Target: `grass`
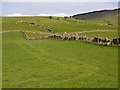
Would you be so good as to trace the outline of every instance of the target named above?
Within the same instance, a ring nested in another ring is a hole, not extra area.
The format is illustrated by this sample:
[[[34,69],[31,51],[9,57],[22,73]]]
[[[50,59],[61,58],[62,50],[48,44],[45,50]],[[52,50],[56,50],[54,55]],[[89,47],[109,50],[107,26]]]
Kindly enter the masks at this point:
[[[93,38],[93,37],[97,37],[108,38],[112,38],[110,39],[117,37],[118,37],[118,32],[91,32],[87,33],[82,33],[77,35],[80,36],[85,36]],[[45,36],[49,36],[49,34],[39,34],[35,33],[35,34],[30,32],[26,32],[27,35],[31,37],[38,37]],[[70,34],[72,37],[72,35],[76,36],[76,34]],[[64,34],[64,36],[65,36],[65,35]],[[66,34],[66,36],[67,36],[67,35]]]
[[[115,88],[119,86],[117,85],[118,79],[118,64],[117,66],[118,58],[118,48],[116,47],[98,46],[100,45],[91,44],[79,41],[69,41],[49,40],[44,40],[32,41],[26,40],[22,37],[21,33],[4,33],[3,36],[3,88],[23,87],[32,88],[38,87],[41,88],[71,88]]]
[[[41,25],[45,27],[50,28],[52,31],[57,32],[62,32],[60,33],[67,32],[81,31],[88,30],[99,30],[97,29],[104,30],[102,29],[107,30],[116,30],[119,28],[116,26],[111,26],[113,27],[106,25],[100,25],[100,23],[93,22],[89,21],[80,20],[70,19],[70,18],[67,20],[66,20],[63,18],[59,19],[61,20],[56,20],[55,18],[51,19],[47,18],[36,17],[28,18],[30,17],[26,18],[14,18],[6,17],[8,18],[3,18],[3,30],[21,30],[19,29],[24,30],[33,30],[42,31],[46,31],[48,30],[43,30],[36,28],[38,27],[33,27],[27,24],[16,24],[16,22],[20,20],[34,22],[39,25]]]
[[[41,40],[37,40],[33,41],[24,39],[24,38],[20,32],[10,32],[8,33],[3,33],[2,36],[2,64],[3,68],[2,75],[2,87],[5,88],[117,88],[118,86],[118,48],[120,47],[108,46],[104,46],[91,43],[87,43],[82,41],[66,41],[50,39]],[[77,20],[70,18],[69,17],[66,21],[64,18],[59,18],[59,20],[55,17],[54,16],[51,20],[47,17],[36,17],[26,18],[28,17],[14,18],[4,17],[2,22],[3,25],[2,30],[26,30],[41,31],[48,32],[45,30],[39,29],[35,27],[31,27],[30,25],[26,24],[16,24],[17,21],[22,20],[27,21],[34,22],[37,24],[42,25],[53,30],[55,32],[63,33],[64,32],[71,32],[89,30],[118,30],[118,27],[105,25],[100,25],[101,23],[100,22],[96,23],[96,21],[92,21]],[[98,33],[86,33],[87,36],[92,37],[96,36],[112,38],[117,36],[117,32],[113,32],[109,33],[105,32],[105,33],[100,32]],[[41,35],[37,34],[27,33],[30,37],[46,36],[46,34]]]
[[[88,33],[83,33],[78,35],[82,36],[86,35],[88,37],[96,37],[109,38],[113,38],[118,37],[118,32],[92,32]]]
[[[40,34],[34,33],[36,34],[29,32],[24,32],[30,37],[38,37],[45,36],[49,36],[49,34]]]
[[[107,20],[108,22],[109,20],[111,24],[118,25],[118,17],[120,16],[116,15],[112,15],[114,16],[109,15],[109,16],[102,17],[94,19],[92,19],[89,21],[93,20],[92,21],[101,23],[106,24],[108,24]]]
[[[31,26],[28,24],[20,23],[16,23],[16,22],[21,20],[26,21],[32,22],[34,21],[30,18],[12,18],[8,17],[6,18],[2,18],[2,22],[3,26],[2,24],[2,30],[30,30],[39,31],[43,31],[47,32],[47,30],[41,29],[39,29],[35,26]]]

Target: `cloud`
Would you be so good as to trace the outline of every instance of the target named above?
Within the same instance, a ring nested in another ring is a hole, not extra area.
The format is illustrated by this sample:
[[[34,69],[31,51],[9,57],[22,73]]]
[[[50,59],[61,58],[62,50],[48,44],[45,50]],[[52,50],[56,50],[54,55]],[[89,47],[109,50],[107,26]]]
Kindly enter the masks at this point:
[[[58,17],[70,16],[64,13],[59,13],[57,14],[40,14],[36,16],[60,16]]]
[[[11,14],[9,15],[4,15],[7,16],[24,16],[21,14]]]
[[[13,14],[9,14],[7,15],[3,15],[7,17],[12,16],[10,17],[19,16],[60,16],[58,17],[70,16],[64,13],[52,14],[44,14],[46,13],[35,15],[25,15],[17,13]]]
[[[17,13],[13,14],[3,15],[5,16],[32,16],[30,15],[25,15]]]

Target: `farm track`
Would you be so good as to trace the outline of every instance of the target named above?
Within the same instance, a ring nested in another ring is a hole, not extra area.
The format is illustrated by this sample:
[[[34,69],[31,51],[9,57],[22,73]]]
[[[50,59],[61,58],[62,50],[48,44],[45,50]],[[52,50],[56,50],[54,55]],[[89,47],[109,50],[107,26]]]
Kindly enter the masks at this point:
[[[116,30],[87,30],[89,31],[85,31],[73,32],[68,32],[68,34],[78,34],[85,33],[98,32],[119,32]]]
[[[55,32],[54,33],[50,32],[43,32],[37,31],[23,30],[8,30],[0,32],[1,33],[14,32],[19,32],[23,31],[24,32],[28,32],[36,34],[60,34]],[[118,30],[88,30],[86,31],[73,32],[67,32],[67,34],[78,34],[85,33],[98,32],[118,32]]]
[[[44,32],[36,31],[24,30],[7,30],[5,31],[0,32],[1,33],[14,32],[28,32],[36,34],[53,34],[49,32]]]

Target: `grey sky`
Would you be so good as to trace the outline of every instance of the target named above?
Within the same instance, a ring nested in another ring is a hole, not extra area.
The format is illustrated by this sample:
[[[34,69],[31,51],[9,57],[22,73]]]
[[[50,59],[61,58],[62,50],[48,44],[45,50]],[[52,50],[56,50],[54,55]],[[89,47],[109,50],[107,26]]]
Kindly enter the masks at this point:
[[[2,8],[3,12],[2,11],[3,15],[12,15],[16,14],[17,16],[17,14],[26,15],[73,15],[79,13],[83,13],[93,11],[104,10],[104,9],[108,10],[110,9],[114,9],[118,8],[118,2],[3,2],[2,4],[3,10]]]
[[[3,2],[119,2],[119,0],[0,0]]]

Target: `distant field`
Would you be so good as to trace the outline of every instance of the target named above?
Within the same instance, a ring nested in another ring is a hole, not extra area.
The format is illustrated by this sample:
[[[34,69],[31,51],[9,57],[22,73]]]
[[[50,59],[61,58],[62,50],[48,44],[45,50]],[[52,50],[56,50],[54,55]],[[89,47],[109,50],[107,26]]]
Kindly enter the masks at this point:
[[[84,36],[84,35],[88,37],[98,37],[109,38],[113,38],[118,37],[118,32],[89,32],[91,33],[86,33],[80,34],[78,35]]]
[[[118,9],[110,10],[106,10],[94,11],[81,14],[77,14],[72,16],[74,18],[76,18],[80,20],[81,18],[81,20],[85,20],[86,22],[86,20],[92,22],[100,23],[103,24],[107,24],[118,25],[119,9],[120,11],[119,7]]]
[[[7,32],[2,34],[2,59],[3,59],[2,63],[3,69],[2,73],[3,75],[2,80],[3,78],[2,84],[3,88],[117,88],[118,86],[118,48],[120,47],[114,46],[106,46],[89,43],[81,41],[66,41],[50,39],[31,41],[33,40],[27,40],[22,36],[21,32]],[[68,32],[72,32],[90,30],[118,30],[118,27],[116,26],[101,25],[101,23],[96,23],[96,21],[93,21],[77,20],[70,18],[65,19],[60,17],[58,21],[56,16],[52,18],[54,19],[49,19],[48,17],[44,17],[18,18],[6,18],[4,17],[2,22],[3,26],[3,31],[8,30],[31,30],[35,31],[48,32],[47,30],[38,29],[37,27],[31,26],[28,24],[24,24],[22,23],[16,24],[17,21],[21,20],[33,22],[35,23],[51,29],[55,32],[59,33]],[[97,36],[111,38],[118,37],[117,32],[94,32],[90,33],[86,33],[81,35],[86,35],[90,37],[94,37]],[[27,34],[32,37],[45,36],[48,34],[41,34],[27,33]]]
[[[32,18],[11,18],[7,17],[9,18],[3,18],[3,30],[12,30],[10,29],[15,30],[33,30],[42,31],[46,31],[48,30],[43,30],[36,28],[38,27],[33,27],[27,24],[24,24],[20,23],[16,24],[16,22],[20,20],[34,22],[39,25],[42,25],[48,28],[49,28],[55,32],[72,32],[77,31],[92,30],[104,30],[102,29],[107,30],[116,30],[119,28],[115,26],[101,25],[100,24],[100,23],[93,22],[89,21],[79,20],[71,19],[65,20],[64,18],[60,18],[58,21],[55,16],[53,19],[49,19],[49,17],[45,18],[34,17]]]
[[[91,21],[103,23],[105,24],[108,24],[107,20],[108,22],[109,20],[111,24],[118,25],[118,17],[120,16],[116,15],[113,15],[115,16],[108,16],[95,19],[92,19],[89,21],[93,20]]]

